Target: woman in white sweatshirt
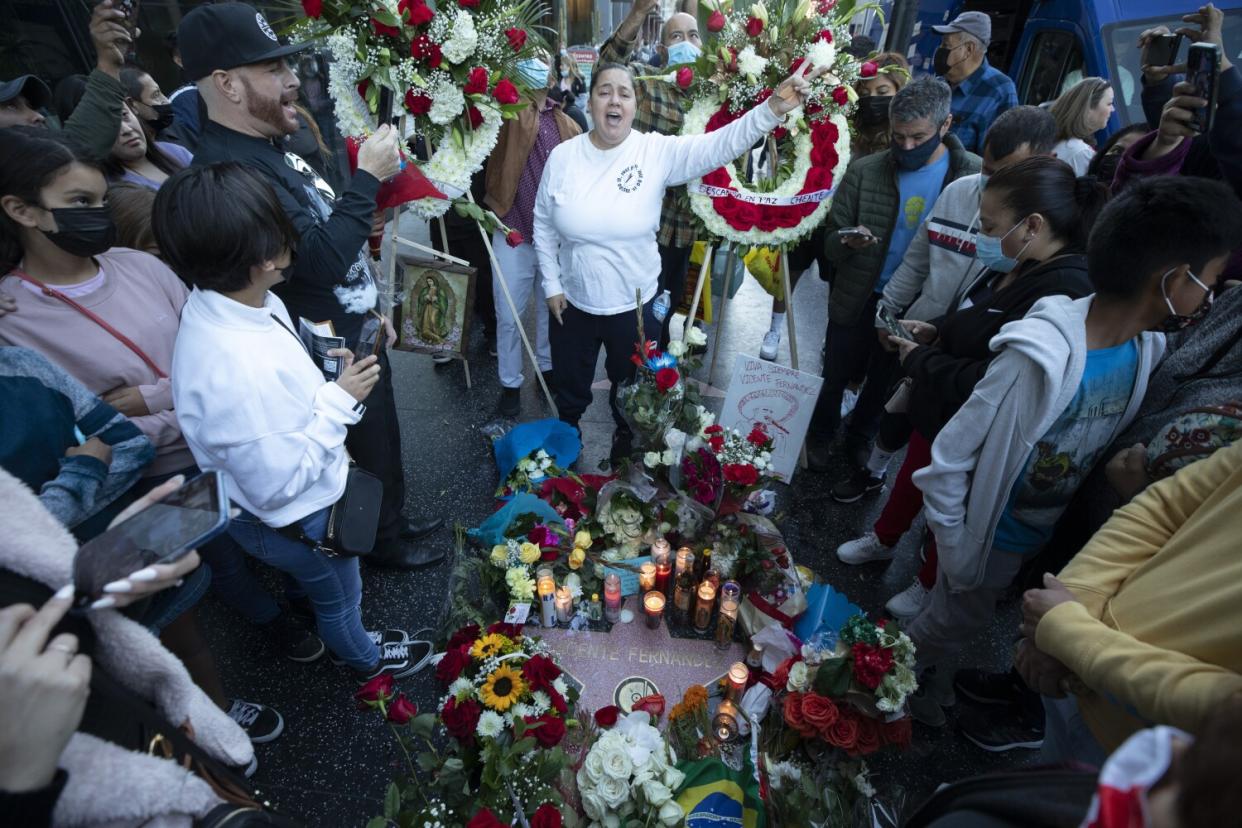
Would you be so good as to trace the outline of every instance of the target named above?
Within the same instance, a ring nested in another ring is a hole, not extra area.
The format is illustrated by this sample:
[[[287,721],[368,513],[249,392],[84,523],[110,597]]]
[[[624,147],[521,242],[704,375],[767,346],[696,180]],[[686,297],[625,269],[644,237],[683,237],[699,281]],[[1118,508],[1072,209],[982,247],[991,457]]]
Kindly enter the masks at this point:
[[[631,436],[615,402],[618,384],[632,377],[631,355],[637,340],[636,297],[642,297],[645,331],[660,329],[651,309],[661,268],[656,236],[665,188],[682,184],[742,155],[755,141],[784,121],[784,116],[803,103],[811,82],[828,68],[809,69],[807,61],[766,100],[723,129],[701,136],[670,136],[632,131],[636,105],[633,78],[627,67],[605,63],[592,75],[589,102],[594,129],[559,145],[550,154],[539,186],[534,215],[534,243],[549,309],[556,322],[549,334],[560,419],[575,426],[592,400],[591,387],[600,346],[606,349],[606,371],[612,386],[610,401],[617,426],[612,457],[628,455]]]
[[[315,542],[324,540],[330,509],[344,493],[349,462],[344,443],[348,426],[358,422],[380,371],[373,356],[355,362],[345,350],[348,366],[336,382],[328,382],[307,353],[282,302],[268,289],[284,280],[298,238],[269,183],[241,165],[229,163],[179,171],[160,188],[153,214],[153,229],[167,263],[195,287],[184,307],[173,358],[173,398],[183,433],[200,468],[222,473],[230,499],[243,510],[230,524],[229,532],[250,555],[290,575],[310,602],[323,643],[362,680],[382,674],[403,677],[423,667],[431,647],[423,641],[412,644],[401,630],[369,633],[360,622],[361,583],[358,558],[332,556],[276,531],[289,526]]]

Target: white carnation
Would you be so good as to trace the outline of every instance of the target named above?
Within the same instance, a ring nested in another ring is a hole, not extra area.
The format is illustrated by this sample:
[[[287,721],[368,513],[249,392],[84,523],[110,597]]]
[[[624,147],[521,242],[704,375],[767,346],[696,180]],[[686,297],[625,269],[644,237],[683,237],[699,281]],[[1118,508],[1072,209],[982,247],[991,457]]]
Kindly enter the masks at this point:
[[[738,53],[737,62],[739,72],[753,79],[759,78],[764,72],[768,64],[768,60],[758,55],[752,46],[748,46]]]
[[[459,88],[446,76],[439,76],[428,88],[428,92],[432,100],[432,104],[427,116],[433,123],[443,125],[448,124],[463,112],[465,105],[465,97]]]
[[[827,67],[832,65],[836,58],[836,48],[834,44],[825,40],[821,39],[814,42],[807,51],[807,56],[813,67]]]
[[[460,701],[464,699],[474,692],[474,687],[470,680],[464,677],[459,677],[451,683],[448,689],[449,694]]]
[[[493,711],[488,710],[481,714],[477,728],[478,736],[486,738],[495,738],[503,732],[505,726],[503,717]]]
[[[459,64],[466,60],[474,51],[478,43],[478,35],[471,14],[464,9],[459,9],[454,20],[451,34],[441,45],[442,56],[452,64]]]

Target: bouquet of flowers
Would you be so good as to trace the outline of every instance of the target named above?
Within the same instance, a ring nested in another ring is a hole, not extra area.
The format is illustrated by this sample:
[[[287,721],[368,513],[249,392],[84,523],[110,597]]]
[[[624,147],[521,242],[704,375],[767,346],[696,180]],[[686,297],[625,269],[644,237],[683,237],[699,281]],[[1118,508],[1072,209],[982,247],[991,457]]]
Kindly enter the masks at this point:
[[[295,25],[290,35],[299,40],[320,39],[333,55],[327,85],[343,135],[362,138],[373,132],[382,88],[389,91],[433,149],[429,161],[419,164],[428,179],[452,199],[467,192],[471,177],[494,148],[502,120],[514,116],[524,105],[520,91],[531,87],[520,71],[521,64],[547,49],[537,25],[548,9],[540,0],[458,0],[454,3],[431,3],[419,0],[301,0],[306,17]],[[425,198],[413,202],[413,209],[423,217],[440,216],[450,205],[445,199]]]
[[[568,685],[542,645],[509,626],[496,623],[484,631],[473,625],[454,632],[436,669],[436,677],[448,690],[434,713],[420,713],[402,694],[396,694],[390,676],[373,679],[356,694],[362,704],[384,715],[392,726],[409,767],[389,788],[383,819],[401,824],[451,826],[509,824],[522,818],[532,825],[560,825],[559,812],[565,801],[559,790],[560,776],[570,762],[561,744],[569,728],[577,726],[572,714],[578,691]],[[434,738],[439,732],[451,739],[452,751],[439,751]],[[498,822],[474,822],[485,812]]]
[[[617,402],[630,426],[645,447],[653,447],[659,444],[667,431],[682,422],[686,409],[694,412],[696,421],[701,408],[698,387],[686,382],[686,377],[699,367],[701,360],[690,352],[689,344],[705,344],[707,335],[692,326],[689,343],[675,340],[662,352],[655,341],[645,339],[643,324],[641,294],[637,298],[639,339],[631,359],[637,369],[634,379],[620,384],[617,394]]]
[[[670,429],[663,434],[666,447],[662,452],[650,451],[644,454],[644,465],[653,469],[670,465],[670,480],[690,494],[697,502],[714,507],[717,514],[728,514],[740,510],[748,496],[761,487],[770,473],[772,440],[762,425],[756,424],[746,436],[733,429],[724,427],[696,414],[701,426],[692,439],[679,429]]]
[[[712,753],[711,732],[711,722],[707,706],[708,690],[701,685],[693,685],[686,690],[682,700],[673,706],[668,715],[668,734],[672,748],[680,757],[703,757]]]
[[[601,828],[606,825],[647,825],[676,826],[681,824],[685,815],[673,797],[685,778],[676,767],[676,756],[667,744],[659,730],[652,726],[650,714],[641,710],[616,717],[615,724],[601,732],[588,751],[576,777],[580,799],[591,828]]]
[[[613,480],[603,486],[598,495],[595,513],[589,522],[588,528],[595,542],[603,544],[602,559],[609,562],[624,561],[638,556],[641,547],[654,541],[653,531],[659,527],[662,511],[654,499],[655,491],[648,481]]]
[[[848,693],[871,703],[882,714],[891,715],[903,712],[906,700],[918,687],[915,672],[915,648],[910,638],[891,621],[872,622],[860,613],[848,619],[840,631],[834,646],[804,648],[804,658],[810,667],[817,667],[814,686],[829,696],[842,697]]]
[[[768,786],[767,804],[773,824],[781,828],[800,826],[811,828],[829,828],[846,825],[872,824],[871,820],[859,821],[859,808],[876,795],[866,763],[860,759],[843,759],[814,763],[798,758],[768,763],[766,767]]]
[[[565,477],[568,473],[556,464],[556,460],[542,448],[533,451],[519,460],[498,487],[495,494],[497,498],[507,497],[519,491],[542,491],[543,484],[550,477]]]

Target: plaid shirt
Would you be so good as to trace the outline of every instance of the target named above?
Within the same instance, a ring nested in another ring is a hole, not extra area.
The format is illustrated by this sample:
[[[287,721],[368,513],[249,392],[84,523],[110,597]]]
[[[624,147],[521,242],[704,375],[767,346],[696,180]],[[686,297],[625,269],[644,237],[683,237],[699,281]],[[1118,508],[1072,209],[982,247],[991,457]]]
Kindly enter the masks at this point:
[[[669,135],[679,135],[684,121],[685,92],[674,85],[658,80],[636,80],[637,105],[633,126],[640,131]],[[663,201],[657,241],[661,246],[683,248],[692,246],[696,237],[694,216],[685,204],[685,187],[668,188]],[[599,63],[613,63],[628,64],[636,77],[664,74],[660,67],[629,61],[636,45],[635,41],[625,41],[615,34],[600,48]]]
[[[978,154],[982,153],[983,138],[988,128],[1001,113],[1018,105],[1016,90],[1013,82],[1008,76],[991,66],[985,59],[978,69],[953,88],[951,108],[953,119],[951,131],[961,142],[966,150]]]

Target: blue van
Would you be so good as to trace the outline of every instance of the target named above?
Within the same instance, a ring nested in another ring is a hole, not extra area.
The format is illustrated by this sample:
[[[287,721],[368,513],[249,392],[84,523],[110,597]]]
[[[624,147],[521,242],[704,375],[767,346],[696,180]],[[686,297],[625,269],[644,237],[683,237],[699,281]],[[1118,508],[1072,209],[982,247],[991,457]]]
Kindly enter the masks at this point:
[[[1174,29],[1182,25],[1181,16],[1198,10],[1203,0],[985,0],[920,0],[916,28],[905,52],[915,70],[931,71],[932,57],[941,39],[930,27],[946,22],[964,10],[986,11],[993,19],[993,40],[989,49],[989,60],[1015,80],[1020,103],[1038,104],[1055,99],[1063,90],[1086,76],[1101,76],[1114,82],[1116,112],[1107,132],[1131,123],[1143,121],[1138,36],[1145,29],[1162,24]],[[1232,62],[1242,63],[1242,0],[1217,0],[1216,6],[1225,10],[1223,37]],[[863,32],[882,43],[882,29],[877,19],[863,22]],[[1184,40],[1178,60],[1184,60],[1187,45]],[[883,5],[888,13],[892,0]]]

